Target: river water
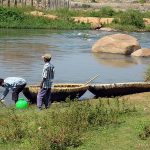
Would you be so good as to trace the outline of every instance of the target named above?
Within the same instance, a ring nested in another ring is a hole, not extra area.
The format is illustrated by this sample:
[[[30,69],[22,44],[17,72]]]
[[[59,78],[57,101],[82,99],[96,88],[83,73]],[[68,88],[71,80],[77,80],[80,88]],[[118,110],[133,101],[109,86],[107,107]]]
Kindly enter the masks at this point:
[[[111,83],[118,82],[139,81],[143,81],[145,71],[150,62],[150,58],[133,58],[129,56],[118,55],[112,54],[96,54],[91,52],[91,48],[94,43],[100,38],[107,35],[117,33],[115,32],[93,31],[62,31],[40,30],[13,30],[11,29],[7,30],[1,29],[0,32],[0,78],[5,78],[9,76],[19,76],[25,78],[29,84],[39,84],[41,77],[42,68],[44,64],[41,58],[42,55],[50,52],[52,55],[52,63],[55,67],[55,78],[54,83],[62,83],[67,82],[80,83],[84,83],[97,74],[100,74],[100,77],[96,79],[93,83]],[[143,33],[128,33],[132,35],[137,38],[141,46],[150,48],[150,32],[145,32]]]

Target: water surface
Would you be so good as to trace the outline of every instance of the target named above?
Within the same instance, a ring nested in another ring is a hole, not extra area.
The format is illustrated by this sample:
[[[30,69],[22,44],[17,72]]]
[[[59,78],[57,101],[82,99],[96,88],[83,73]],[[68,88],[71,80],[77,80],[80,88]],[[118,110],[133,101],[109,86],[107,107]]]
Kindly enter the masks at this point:
[[[0,67],[1,69],[0,74],[0,78],[5,78],[9,76],[19,76],[25,78],[29,84],[39,84],[41,77],[42,68],[44,64],[41,58],[43,54],[48,52],[52,53],[52,63],[55,67],[55,78],[54,83],[62,82],[63,83],[65,82],[84,83],[89,80],[89,78],[97,74],[100,74],[100,77],[93,82],[104,83],[124,82],[133,81],[143,81],[144,73],[147,67],[150,62],[150,58],[133,58],[129,56],[118,55],[112,54],[105,54],[91,53],[91,47],[98,39],[102,37],[110,34],[114,34],[114,32],[94,31],[62,31],[40,30],[14,30],[0,30]],[[129,33],[136,37],[140,43],[142,47],[146,47],[150,48],[150,35],[149,31],[144,33]]]

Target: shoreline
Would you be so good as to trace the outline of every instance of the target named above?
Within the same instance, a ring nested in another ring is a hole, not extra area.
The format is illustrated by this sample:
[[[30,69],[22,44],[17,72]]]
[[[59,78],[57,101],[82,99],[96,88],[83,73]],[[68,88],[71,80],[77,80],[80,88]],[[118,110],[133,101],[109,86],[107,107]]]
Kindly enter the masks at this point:
[[[49,11],[33,10],[29,9],[11,8],[6,8],[0,7],[0,12],[1,10],[2,14],[0,17],[1,20],[0,24],[0,28],[25,29],[42,29],[63,30],[91,30],[110,31],[114,31],[141,32],[145,32],[150,31],[150,18],[146,18],[146,16],[149,16],[149,13],[144,15],[139,12],[132,10],[128,13],[129,12],[121,12],[121,17],[120,19],[119,14],[112,9],[105,8],[102,10],[98,12],[94,11],[79,11],[79,12],[74,10],[62,9],[54,11]],[[124,20],[124,16],[126,20],[127,21],[123,22],[122,21]],[[111,17],[109,13],[113,13]],[[129,15],[127,19],[126,15]],[[9,14],[14,14],[13,16]],[[10,12],[8,13],[5,12]],[[129,22],[128,20],[129,17]]]

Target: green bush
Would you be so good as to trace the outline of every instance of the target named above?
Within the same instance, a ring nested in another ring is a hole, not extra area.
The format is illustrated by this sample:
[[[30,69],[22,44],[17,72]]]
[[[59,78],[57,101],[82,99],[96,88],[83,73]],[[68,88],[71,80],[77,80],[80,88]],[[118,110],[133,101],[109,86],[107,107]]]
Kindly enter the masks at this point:
[[[139,1],[141,4],[146,3],[146,0],[139,0]]]
[[[109,7],[102,7],[99,12],[102,18],[103,17],[111,17],[115,15],[116,13],[112,8],[108,6]]]
[[[19,20],[22,21],[24,16],[24,14],[21,10],[13,8],[8,8],[0,7],[0,20],[3,21],[9,21],[10,20],[15,21]]]
[[[6,8],[0,7],[0,28],[22,28],[27,29],[25,28],[32,29],[65,29],[63,30],[70,29],[90,29],[91,25],[88,23],[84,23],[74,22],[74,21],[70,16],[76,13],[74,12],[76,11],[69,11],[68,9],[64,9],[57,11],[58,14],[62,14],[66,16],[53,20],[54,19],[50,19],[43,17],[38,17],[27,14],[24,13],[22,9],[16,8]]]
[[[95,17],[112,17],[116,15],[118,13],[110,7],[102,7],[100,10],[96,11],[92,11],[88,12],[87,10],[86,15],[86,16]]]
[[[124,25],[130,25],[134,26],[138,28],[144,28],[145,27],[143,17],[141,13],[139,11],[135,10],[129,10],[125,12],[120,14],[119,19],[119,24]]]

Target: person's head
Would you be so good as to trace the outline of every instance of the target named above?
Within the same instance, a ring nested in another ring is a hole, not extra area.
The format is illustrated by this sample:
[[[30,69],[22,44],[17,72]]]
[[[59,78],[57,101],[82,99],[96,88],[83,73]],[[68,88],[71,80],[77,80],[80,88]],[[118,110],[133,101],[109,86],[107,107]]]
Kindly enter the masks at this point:
[[[44,59],[44,62],[50,62],[52,56],[50,55],[52,54],[46,54],[41,57]]]
[[[4,82],[4,79],[0,78],[0,86],[2,86]]]

